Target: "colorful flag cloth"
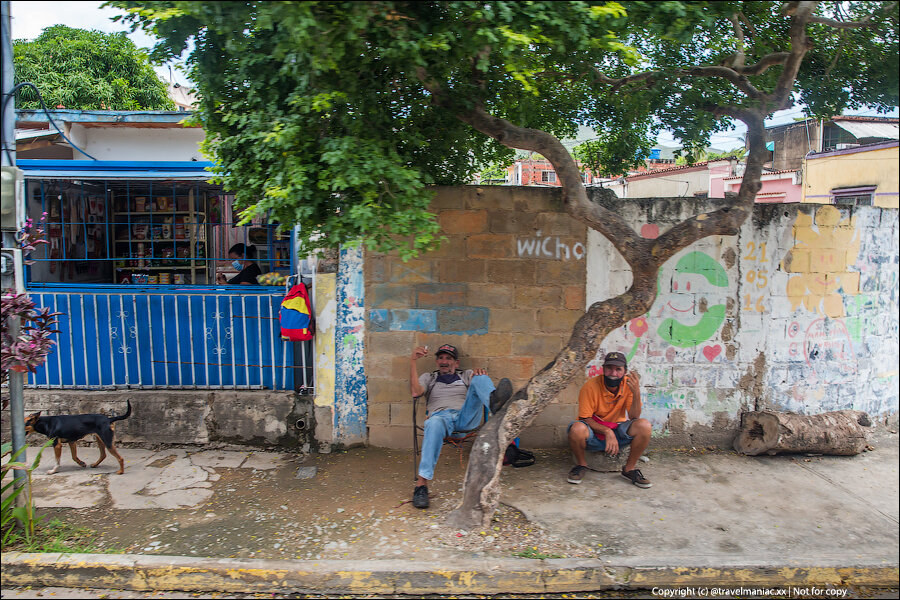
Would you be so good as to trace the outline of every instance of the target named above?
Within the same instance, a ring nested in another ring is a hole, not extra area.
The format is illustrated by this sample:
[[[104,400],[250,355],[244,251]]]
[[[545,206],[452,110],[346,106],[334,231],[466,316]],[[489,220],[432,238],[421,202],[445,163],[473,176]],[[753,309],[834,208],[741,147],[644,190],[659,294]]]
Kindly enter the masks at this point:
[[[280,314],[281,336],[284,341],[301,341],[308,340],[313,337],[312,320],[312,313],[307,290],[305,285],[301,283],[292,287],[281,303]]]

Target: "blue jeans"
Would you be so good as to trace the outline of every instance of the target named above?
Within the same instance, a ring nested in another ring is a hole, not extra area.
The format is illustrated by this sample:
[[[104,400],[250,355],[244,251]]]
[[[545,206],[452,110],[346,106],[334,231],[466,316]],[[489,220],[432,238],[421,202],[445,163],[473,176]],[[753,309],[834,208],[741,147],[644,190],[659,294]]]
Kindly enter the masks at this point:
[[[477,375],[472,378],[463,407],[459,410],[451,409],[444,409],[430,415],[425,420],[420,462],[417,475],[427,480],[433,479],[434,469],[442,448],[444,438],[448,437],[454,431],[459,431],[475,429],[479,426],[485,410],[489,410],[490,404],[490,395],[495,387],[488,375]]]

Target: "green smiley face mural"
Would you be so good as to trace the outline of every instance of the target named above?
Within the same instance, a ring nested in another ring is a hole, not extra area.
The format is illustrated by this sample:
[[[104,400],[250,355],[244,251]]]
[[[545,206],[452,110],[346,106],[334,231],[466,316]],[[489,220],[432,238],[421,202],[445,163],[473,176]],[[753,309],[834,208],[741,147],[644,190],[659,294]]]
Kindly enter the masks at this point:
[[[702,252],[695,251],[685,255],[677,262],[673,279],[673,291],[679,295],[668,300],[664,306],[674,312],[676,316],[665,319],[656,331],[660,337],[671,345],[682,348],[695,346],[711,338],[725,321],[725,303],[709,305],[695,324],[685,324],[678,313],[683,313],[685,318],[694,316],[697,302],[693,300],[694,296],[700,297],[708,291],[707,284],[716,288],[728,288],[728,277],[723,267],[708,255]],[[690,298],[690,303],[681,306],[677,301],[681,297]],[[695,289],[691,290],[691,281],[694,281]],[[689,277],[699,275],[703,278]]]

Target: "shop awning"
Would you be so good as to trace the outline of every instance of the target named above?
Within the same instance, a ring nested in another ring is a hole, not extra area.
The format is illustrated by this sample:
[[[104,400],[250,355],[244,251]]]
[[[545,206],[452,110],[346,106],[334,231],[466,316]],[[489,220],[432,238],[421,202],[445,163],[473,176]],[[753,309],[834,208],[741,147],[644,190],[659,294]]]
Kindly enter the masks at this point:
[[[214,165],[210,162],[202,161],[104,161],[82,160],[50,160],[26,159],[17,161],[17,166],[23,170],[26,178],[64,178],[87,179],[163,179],[206,180],[214,175],[205,169]]]
[[[834,124],[852,135],[859,140],[866,139],[872,139],[895,140],[900,139],[900,126],[895,123],[870,123],[864,122],[835,120]]]

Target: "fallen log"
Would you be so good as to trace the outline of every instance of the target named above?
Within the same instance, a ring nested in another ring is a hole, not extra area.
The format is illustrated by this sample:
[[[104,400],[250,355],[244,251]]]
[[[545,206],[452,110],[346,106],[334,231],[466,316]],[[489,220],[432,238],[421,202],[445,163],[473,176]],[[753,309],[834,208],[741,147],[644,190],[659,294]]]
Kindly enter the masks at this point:
[[[809,453],[833,455],[854,455],[860,453],[867,446],[866,427],[871,426],[871,421],[865,412],[853,410],[843,410],[813,415],[767,411],[752,411],[741,414],[741,427],[734,441],[734,449],[739,453],[753,456],[765,453],[771,455],[783,452],[790,453]]]

